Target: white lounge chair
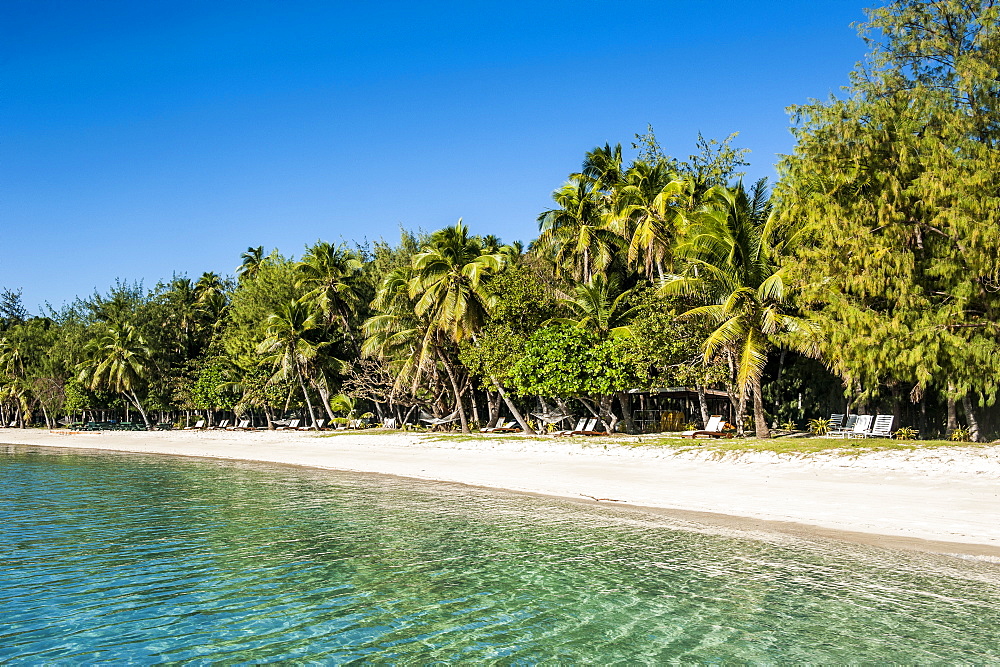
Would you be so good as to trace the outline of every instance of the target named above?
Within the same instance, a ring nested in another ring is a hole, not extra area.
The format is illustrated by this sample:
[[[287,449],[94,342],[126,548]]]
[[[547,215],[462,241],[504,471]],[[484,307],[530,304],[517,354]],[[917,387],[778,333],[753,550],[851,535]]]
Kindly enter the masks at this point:
[[[282,426],[277,428],[276,430],[298,430],[301,419],[293,419],[288,422],[287,426]]]
[[[585,435],[593,432],[599,420],[597,418],[593,418],[588,421],[586,421],[583,427],[580,427],[571,431],[567,431],[556,433],[556,435],[564,435],[568,436],[577,435]]]
[[[194,426],[189,426],[184,428],[183,430],[197,430],[202,429],[205,425],[205,420],[201,419],[196,422]]]
[[[849,434],[853,433],[854,429],[859,417],[857,414],[852,414],[847,417],[846,423],[841,427],[836,429],[832,429],[828,432],[826,437],[848,437]]]
[[[575,428],[567,430],[557,431],[552,432],[552,435],[559,436],[567,435],[584,430],[587,423],[587,419],[583,418],[578,421]]]
[[[873,419],[873,415],[859,415],[853,429],[849,431],[845,431],[843,437],[848,438],[863,438],[870,431]]]
[[[864,434],[864,437],[887,438],[891,438],[894,419],[894,415],[877,415],[870,430]]]
[[[722,430],[724,423],[724,419],[722,415],[711,415],[703,430],[691,430],[682,432],[681,437],[694,439],[698,437],[721,437],[727,435]]]

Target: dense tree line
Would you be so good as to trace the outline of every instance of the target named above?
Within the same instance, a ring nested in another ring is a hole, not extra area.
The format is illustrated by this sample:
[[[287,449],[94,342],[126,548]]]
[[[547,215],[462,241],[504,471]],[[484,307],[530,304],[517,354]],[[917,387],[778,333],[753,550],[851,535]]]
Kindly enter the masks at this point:
[[[528,247],[473,232],[461,221],[430,234],[402,233],[398,243],[351,247],[318,241],[298,259],[249,247],[232,279],[207,272],[196,280],[181,275],[150,289],[124,282],[58,310],[32,316],[9,289],[0,296],[0,416],[6,424],[126,411],[147,423],[196,411],[252,412],[268,423],[295,411],[311,422],[365,412],[402,423],[424,414],[451,420],[465,431],[509,413],[527,433],[538,427],[529,412],[593,413],[610,430],[633,430],[631,390],[670,386],[692,386],[700,393],[701,420],[707,419],[706,387],[726,389],[738,427],[766,438],[774,424],[844,408],[891,410],[928,433],[954,431],[962,418],[977,438],[1000,383],[1000,204],[998,83],[1000,11],[991,2],[963,0],[898,0],[871,12],[861,31],[872,47],[843,97],[794,107],[796,150],[783,159],[773,194],[765,181],[741,182],[746,151],[699,137],[696,153],[683,161],[665,153],[651,130],[636,137],[630,161],[620,145],[597,147],[553,194],[553,207],[538,215],[539,235]]]

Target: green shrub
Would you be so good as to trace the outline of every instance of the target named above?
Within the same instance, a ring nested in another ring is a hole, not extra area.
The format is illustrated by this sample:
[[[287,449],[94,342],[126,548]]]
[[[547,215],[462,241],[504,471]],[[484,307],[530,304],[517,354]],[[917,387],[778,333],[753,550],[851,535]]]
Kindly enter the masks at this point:
[[[820,437],[827,434],[831,431],[831,421],[827,418],[817,418],[809,421],[808,426],[809,432]]]

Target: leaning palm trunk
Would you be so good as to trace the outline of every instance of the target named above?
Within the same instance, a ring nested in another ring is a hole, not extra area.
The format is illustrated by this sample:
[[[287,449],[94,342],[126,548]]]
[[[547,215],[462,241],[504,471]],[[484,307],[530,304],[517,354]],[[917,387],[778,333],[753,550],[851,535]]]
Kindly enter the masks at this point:
[[[316,425],[316,419],[315,412],[304,381],[303,375],[300,368],[297,368],[297,372],[299,383],[304,395],[310,415],[311,421],[310,427]]]
[[[531,435],[537,434],[528,423],[511,400],[496,378],[490,375],[490,380],[497,388],[499,394],[507,406],[514,418],[522,429],[523,433]]]
[[[134,392],[123,392],[125,396],[136,408],[139,411],[147,430],[151,430],[151,424],[146,412],[137,396]]]
[[[464,408],[462,394],[459,388],[450,364],[443,354],[438,349],[438,356],[444,366],[451,385],[456,403],[456,408],[459,414],[462,430],[466,434],[470,432],[467,419]]]

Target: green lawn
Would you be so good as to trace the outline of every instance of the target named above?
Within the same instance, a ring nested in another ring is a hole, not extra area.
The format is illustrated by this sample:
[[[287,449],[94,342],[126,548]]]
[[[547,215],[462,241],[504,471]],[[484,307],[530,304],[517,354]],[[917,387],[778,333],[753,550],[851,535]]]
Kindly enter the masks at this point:
[[[721,455],[733,452],[771,452],[781,454],[799,454],[826,453],[852,456],[867,452],[896,450],[911,451],[922,449],[976,447],[982,448],[983,444],[937,440],[845,439],[824,438],[808,436],[804,437],[763,439],[752,438],[708,439],[691,440],[668,434],[596,436],[576,436],[565,438],[535,437],[519,435],[440,433],[426,433],[424,441],[463,442],[482,440],[537,440],[549,443],[564,442],[596,447],[615,445],[638,448],[665,449],[678,451],[699,450],[717,452]]]

